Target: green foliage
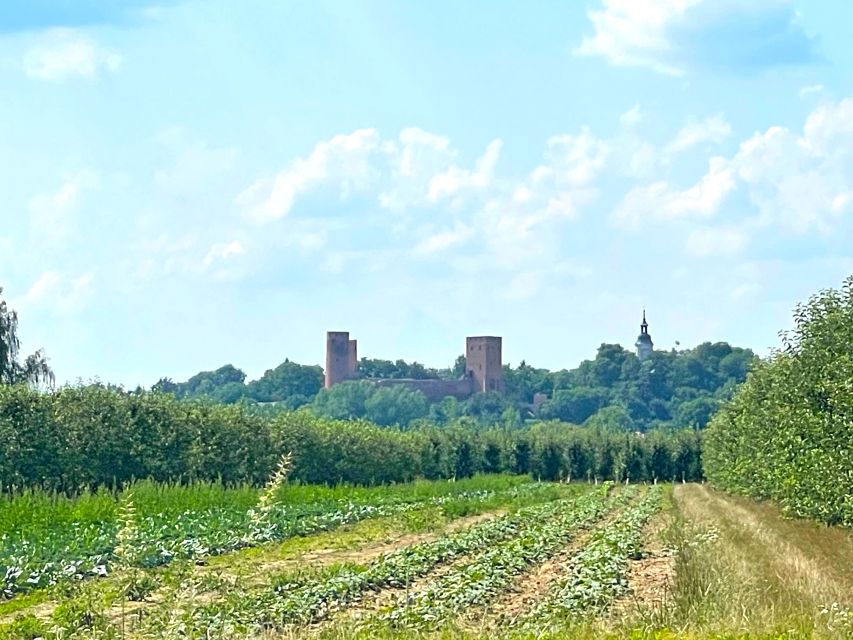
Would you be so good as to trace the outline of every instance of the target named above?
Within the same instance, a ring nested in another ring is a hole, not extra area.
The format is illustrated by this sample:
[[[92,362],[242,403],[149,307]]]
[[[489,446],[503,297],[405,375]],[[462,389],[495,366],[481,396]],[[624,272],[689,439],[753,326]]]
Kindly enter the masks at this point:
[[[652,489],[641,500],[624,511],[619,517],[593,533],[590,539],[570,561],[571,570],[553,586],[547,596],[516,622],[525,629],[542,631],[548,629],[555,631],[562,627],[567,619],[592,618],[606,610],[613,600],[629,591],[628,579],[629,559],[637,559],[643,540],[644,526],[661,507],[661,493],[659,489]]]
[[[17,334],[18,322],[17,313],[13,310],[9,309],[4,299],[0,298],[0,385],[29,384],[47,383],[52,385],[54,381],[54,375],[47,363],[44,353],[40,350],[25,358],[23,362],[19,362],[20,341]],[[0,286],[0,297],[3,291]]]
[[[429,403],[414,391],[398,385],[389,389],[375,384],[377,380],[436,379],[457,380],[465,376],[465,358],[461,355],[450,369],[432,369],[415,362],[361,358],[358,367],[358,379],[323,390],[323,372],[320,367],[299,365],[288,360],[255,381],[245,383],[245,374],[231,365],[198,374],[182,384],[163,378],[152,388],[182,398],[207,398],[229,404],[240,402],[260,403],[256,412],[270,414],[309,405],[320,416],[337,419],[365,418],[384,426],[410,427],[427,418],[432,422],[445,425],[467,416],[484,428],[500,424],[519,425],[522,420],[533,417],[582,424],[603,408],[613,408],[598,419],[606,429],[621,423],[623,430],[645,430],[662,426],[703,428],[722,400],[729,398],[735,386],[743,381],[755,357],[751,351],[732,347],[726,343],[704,343],[689,351],[655,352],[642,364],[634,354],[615,344],[601,344],[594,360],[582,362],[576,369],[553,372],[521,363],[516,367],[503,365],[506,394],[478,393],[463,401],[447,398]],[[535,417],[534,399],[538,393],[550,397]],[[627,411],[628,419],[616,418],[619,407]]]
[[[152,392],[128,393],[96,384],[44,393],[32,388],[0,386],[0,486],[5,489],[35,487],[72,493],[103,486],[116,487],[142,477],[164,482],[219,481],[228,485],[264,483],[283,454],[294,453],[291,479],[320,484],[354,483],[367,485],[409,481],[419,476],[432,479],[469,476],[481,471],[529,473],[547,479],[569,478],[640,479],[699,478],[699,438],[693,433],[628,434],[614,427],[580,428],[553,421],[520,428],[511,414],[495,427],[487,429],[465,415],[441,427],[422,422],[406,430],[383,428],[363,420],[338,420],[320,417],[309,411],[284,411],[265,417],[246,405],[221,405],[199,400],[177,400],[173,395]],[[657,469],[657,476],[625,471],[631,455],[642,457],[644,469]],[[330,390],[364,389],[368,383],[344,383]],[[651,455],[667,459],[666,465],[651,465]]]
[[[70,499],[62,495],[34,492],[2,497],[0,509],[0,600],[28,591],[93,576],[106,576],[120,568],[124,593],[139,595],[152,585],[138,570],[166,564],[177,558],[198,560],[245,547],[335,528],[369,518],[399,515],[424,507],[459,510],[489,503],[501,495],[505,500],[525,490],[524,478],[499,476],[480,477],[458,482],[426,482],[367,489],[341,485],[335,488],[286,484],[289,460],[284,458],[262,491],[249,488],[228,489],[216,483],[181,486],[139,483],[117,496],[107,492]]]
[[[375,390],[374,384],[364,381],[346,381],[330,388],[321,390],[315,398],[312,404],[313,410],[318,416],[335,419],[351,419],[364,418],[366,414],[366,403]]]
[[[246,373],[229,364],[212,371],[200,372],[185,382],[177,383],[168,378],[163,378],[151,388],[155,391],[173,394],[179,398],[207,398],[227,404],[232,404],[244,399],[260,403],[282,403],[287,408],[297,408],[310,402],[322,388],[324,378],[322,368],[318,366],[305,366],[286,360],[274,369],[268,370],[257,380],[245,383]]]
[[[540,416],[546,419],[557,419],[578,424],[584,423],[600,410],[608,411],[594,422],[603,422],[607,429],[619,423],[626,429],[645,430],[670,425],[678,428],[704,428],[722,400],[728,398],[737,384],[742,383],[756,356],[749,350],[734,348],[726,343],[704,343],[693,349],[681,351],[656,351],[642,364],[636,356],[618,345],[601,344],[594,360],[583,361],[576,369],[549,374],[553,391],[550,400],[541,407]],[[532,397],[534,392],[547,392],[548,385],[542,380],[542,370],[529,370],[523,376],[513,375],[514,384],[528,378],[534,381],[519,396]],[[619,407],[627,411],[627,419],[615,410]]]
[[[533,565],[543,562],[557,553],[585,527],[589,526],[615,506],[616,500],[605,498],[605,491],[591,492],[573,501],[564,503],[559,511],[543,514],[520,527],[512,538],[483,547],[466,561],[455,565],[419,592],[417,599],[401,598],[391,607],[376,616],[376,622],[392,624],[395,628],[418,629],[434,629],[474,607],[486,605],[511,586],[518,576]]]
[[[393,386],[385,388],[377,388],[370,396],[365,403],[365,417],[372,422],[381,426],[400,425],[407,425],[416,419],[425,417],[428,412],[428,402],[423,393],[409,389],[403,386]]]
[[[728,404],[713,418],[706,437],[705,472],[714,483],[727,490],[778,501],[792,514],[819,519],[827,523],[853,526],[853,359],[850,346],[853,342],[853,280],[851,276],[840,290],[826,289],[795,309],[795,328],[782,336],[783,348],[753,370]]]

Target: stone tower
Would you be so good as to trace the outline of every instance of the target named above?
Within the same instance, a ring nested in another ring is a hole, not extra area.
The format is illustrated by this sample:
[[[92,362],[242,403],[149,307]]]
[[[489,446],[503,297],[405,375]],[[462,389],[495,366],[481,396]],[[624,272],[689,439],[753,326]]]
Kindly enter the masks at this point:
[[[502,337],[486,336],[480,337],[467,337],[466,342],[466,373],[472,378],[474,392],[494,391],[503,394],[505,390],[502,365]]]
[[[640,326],[641,330],[640,334],[637,339],[635,346],[637,349],[637,355],[640,361],[643,361],[649,357],[653,351],[653,342],[648,330],[648,326],[644,309],[643,314],[643,319]]]
[[[357,340],[349,340],[349,332],[327,332],[325,379],[325,388],[329,389],[336,384],[356,377],[357,369]]]

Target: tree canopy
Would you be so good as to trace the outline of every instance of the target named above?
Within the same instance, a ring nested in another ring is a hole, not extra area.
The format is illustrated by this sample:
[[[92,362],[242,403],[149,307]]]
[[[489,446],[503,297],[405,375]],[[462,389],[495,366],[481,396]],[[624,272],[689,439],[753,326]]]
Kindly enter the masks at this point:
[[[179,384],[165,378],[153,386],[157,390],[174,393],[178,398],[207,397],[229,404],[242,400],[261,403],[273,403],[288,410],[308,405],[319,415],[332,418],[366,418],[378,424],[407,426],[423,419],[444,426],[460,418],[469,418],[479,425],[516,425],[524,418],[538,418],[616,430],[644,431],[658,427],[704,427],[723,401],[729,398],[734,388],[744,380],[756,356],[750,350],[733,347],[724,342],[706,343],[689,350],[656,351],[642,363],[634,353],[616,344],[601,344],[595,357],[570,370],[551,371],[521,362],[518,366],[504,365],[506,394],[477,394],[466,400],[447,398],[430,404],[420,392],[397,386],[386,389],[373,384],[377,379],[457,379],[465,374],[465,357],[461,354],[450,368],[432,369],[418,363],[362,358],[359,362],[359,379],[324,390],[322,367],[302,365],[286,360],[257,380],[246,382],[246,373],[229,364],[212,371],[202,372]],[[539,393],[550,398],[543,405],[533,403]]]
[[[32,384],[46,383],[50,385],[54,384],[54,375],[42,350],[38,350],[34,353],[19,361],[20,343],[17,332],[18,328],[18,317],[16,312],[8,308],[6,301],[0,298],[0,384]],[[2,296],[3,290],[0,286],[0,296]]]

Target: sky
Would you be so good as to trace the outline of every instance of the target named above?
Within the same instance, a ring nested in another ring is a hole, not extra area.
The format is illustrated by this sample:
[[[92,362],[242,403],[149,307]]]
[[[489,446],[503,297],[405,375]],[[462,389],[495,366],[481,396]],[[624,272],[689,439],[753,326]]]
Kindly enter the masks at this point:
[[[720,339],[767,354],[790,325],[794,306],[822,288],[839,287],[853,269],[853,4],[843,0],[609,0],[513,2],[298,0],[5,0],[0,9],[0,282],[5,300],[18,312],[24,350],[44,349],[60,382],[95,380],[148,387],[163,376],[178,380],[231,362],[256,378],[285,359],[322,365],[326,330],[350,331],[363,357],[414,360],[437,368],[451,365],[469,335],[502,335],[504,361],[557,369],[574,367],[605,342],[633,346],[645,307],[656,349],[685,348]]]

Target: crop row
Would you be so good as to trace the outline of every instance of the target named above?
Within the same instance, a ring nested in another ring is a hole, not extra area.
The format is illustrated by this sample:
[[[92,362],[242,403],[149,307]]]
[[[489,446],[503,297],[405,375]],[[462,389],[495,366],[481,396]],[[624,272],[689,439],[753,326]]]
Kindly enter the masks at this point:
[[[579,617],[592,617],[604,611],[614,599],[628,592],[630,588],[627,579],[630,558],[639,558],[645,524],[661,507],[661,491],[659,487],[649,492],[639,501],[625,510],[620,517],[594,533],[587,544],[569,561],[570,571],[566,577],[556,583],[545,598],[519,619],[518,624],[527,627],[534,626],[540,629],[544,626],[564,624],[567,619]]]
[[[626,502],[636,493],[632,488],[605,500],[597,493],[590,494],[560,510],[551,517],[534,520],[514,537],[500,544],[483,548],[470,561],[460,565],[431,583],[419,593],[408,594],[389,609],[375,616],[376,622],[389,623],[393,626],[414,629],[433,628],[475,607],[486,605],[512,585],[531,565],[542,562],[553,556],[563,548],[584,528],[597,520],[618,505]]]
[[[132,550],[132,564],[143,567],[152,567],[165,564],[176,558],[194,558],[225,553],[244,547],[332,529],[368,518],[392,516],[428,506],[442,506],[455,501],[481,503],[496,497],[495,491],[479,490],[406,501],[392,500],[365,504],[341,500],[323,504],[273,505],[260,524],[252,518],[252,510],[221,508],[172,514],[158,514],[134,518],[125,534]],[[66,523],[42,532],[36,540],[11,533],[0,534],[0,597],[10,598],[19,593],[69,580],[78,580],[91,576],[105,576],[111,573],[120,522],[113,521]],[[508,498],[536,491],[540,485],[530,483],[499,492]]]
[[[245,629],[261,627],[280,627],[316,622],[358,600],[368,591],[404,587],[438,566],[504,540],[525,535],[539,520],[548,520],[572,507],[577,499],[554,501],[523,508],[514,512],[444,536],[436,540],[410,546],[383,556],[365,566],[342,565],[323,577],[305,576],[289,579],[271,588],[240,593],[231,592],[227,600],[196,611],[193,624],[208,629],[229,619],[229,623]],[[596,495],[599,501],[603,499],[603,490]],[[588,487],[578,491],[590,492]]]

